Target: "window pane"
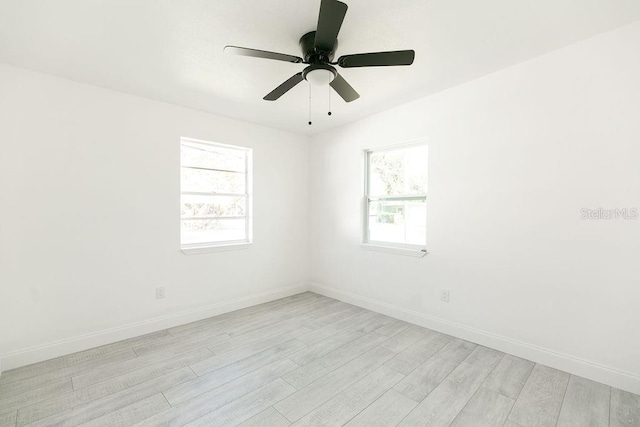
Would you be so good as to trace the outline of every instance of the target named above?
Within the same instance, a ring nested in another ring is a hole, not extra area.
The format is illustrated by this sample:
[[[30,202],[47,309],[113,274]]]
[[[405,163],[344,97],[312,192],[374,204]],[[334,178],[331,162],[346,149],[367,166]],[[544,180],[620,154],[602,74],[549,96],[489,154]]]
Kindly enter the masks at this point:
[[[213,197],[207,196],[181,195],[181,218],[190,217],[230,217],[245,216],[246,197],[222,196],[217,196]]]
[[[374,196],[393,195],[427,194],[427,145],[418,146],[370,153],[369,158],[369,194]]]
[[[400,200],[398,201],[372,201],[369,205],[369,241],[388,242],[393,243],[422,245],[426,245],[426,200]]]
[[[182,244],[210,243],[232,241],[246,240],[247,238],[244,219],[235,219],[231,220],[181,220],[181,240]]]
[[[212,171],[196,169],[191,169],[183,167],[181,170],[181,187],[183,192],[207,192],[230,193],[238,193],[242,194],[246,193],[246,176],[244,173],[226,172]]]
[[[241,150],[230,149],[202,144],[184,142],[181,146],[181,165],[186,166],[199,167],[211,169],[216,169],[245,172],[246,170],[246,152]]]

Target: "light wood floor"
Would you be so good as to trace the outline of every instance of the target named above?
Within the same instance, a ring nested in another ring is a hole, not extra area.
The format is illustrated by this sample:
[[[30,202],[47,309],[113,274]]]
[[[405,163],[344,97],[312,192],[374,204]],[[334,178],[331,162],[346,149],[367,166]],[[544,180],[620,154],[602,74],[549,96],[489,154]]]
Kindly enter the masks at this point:
[[[573,375],[311,293],[306,293],[6,372],[0,377],[0,426],[105,425],[274,426],[418,426],[640,426],[640,397]]]

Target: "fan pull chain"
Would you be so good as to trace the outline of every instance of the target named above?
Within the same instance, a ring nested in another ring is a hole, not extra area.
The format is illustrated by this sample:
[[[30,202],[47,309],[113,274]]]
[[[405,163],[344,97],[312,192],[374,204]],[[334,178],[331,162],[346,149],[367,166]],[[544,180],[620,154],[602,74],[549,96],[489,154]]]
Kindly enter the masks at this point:
[[[330,116],[332,115],[331,108],[331,102],[332,96],[331,92],[331,88],[329,85],[329,101],[328,116]]]
[[[309,86],[309,99],[308,118],[308,125],[312,126],[311,113],[311,98],[312,100],[311,94],[312,88],[310,83]]]

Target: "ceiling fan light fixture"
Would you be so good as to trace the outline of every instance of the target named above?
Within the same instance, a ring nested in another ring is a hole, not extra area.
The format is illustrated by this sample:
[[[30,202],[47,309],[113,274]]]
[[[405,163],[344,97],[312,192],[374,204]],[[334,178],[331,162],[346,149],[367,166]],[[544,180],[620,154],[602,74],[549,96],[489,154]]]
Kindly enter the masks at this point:
[[[335,76],[335,72],[331,70],[323,68],[319,68],[308,71],[305,75],[306,80],[313,85],[318,86],[325,86],[329,84],[334,80]]]
[[[303,57],[235,46],[225,46],[225,53],[296,63],[308,64],[308,67],[292,76],[266,95],[263,99],[267,101],[275,101],[304,80],[315,86],[324,86],[329,85],[346,102],[352,102],[360,96],[354,89],[336,70],[335,65],[345,68],[412,65],[416,53],[412,50],[377,52],[344,55],[340,57],[337,62],[332,62],[338,46],[338,35],[344,20],[348,7],[344,2],[337,0],[321,0],[317,27],[315,31],[309,31],[300,38],[299,43]]]

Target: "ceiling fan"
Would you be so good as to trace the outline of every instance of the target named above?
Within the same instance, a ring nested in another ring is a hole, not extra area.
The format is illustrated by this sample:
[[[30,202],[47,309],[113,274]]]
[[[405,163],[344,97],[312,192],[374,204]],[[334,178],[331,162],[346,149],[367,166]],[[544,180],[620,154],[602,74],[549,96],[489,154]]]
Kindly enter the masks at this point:
[[[302,36],[299,42],[304,57],[234,46],[225,46],[225,53],[297,63],[309,64],[305,69],[291,77],[268,94],[262,99],[274,102],[304,79],[314,85],[324,85],[329,84],[347,103],[356,100],[360,96],[351,86],[337,71],[334,64],[344,68],[363,67],[412,65],[415,55],[415,51],[411,50],[355,54],[340,56],[336,62],[332,62],[338,44],[337,37],[343,22],[348,7],[345,3],[335,0],[321,0],[317,29]]]

